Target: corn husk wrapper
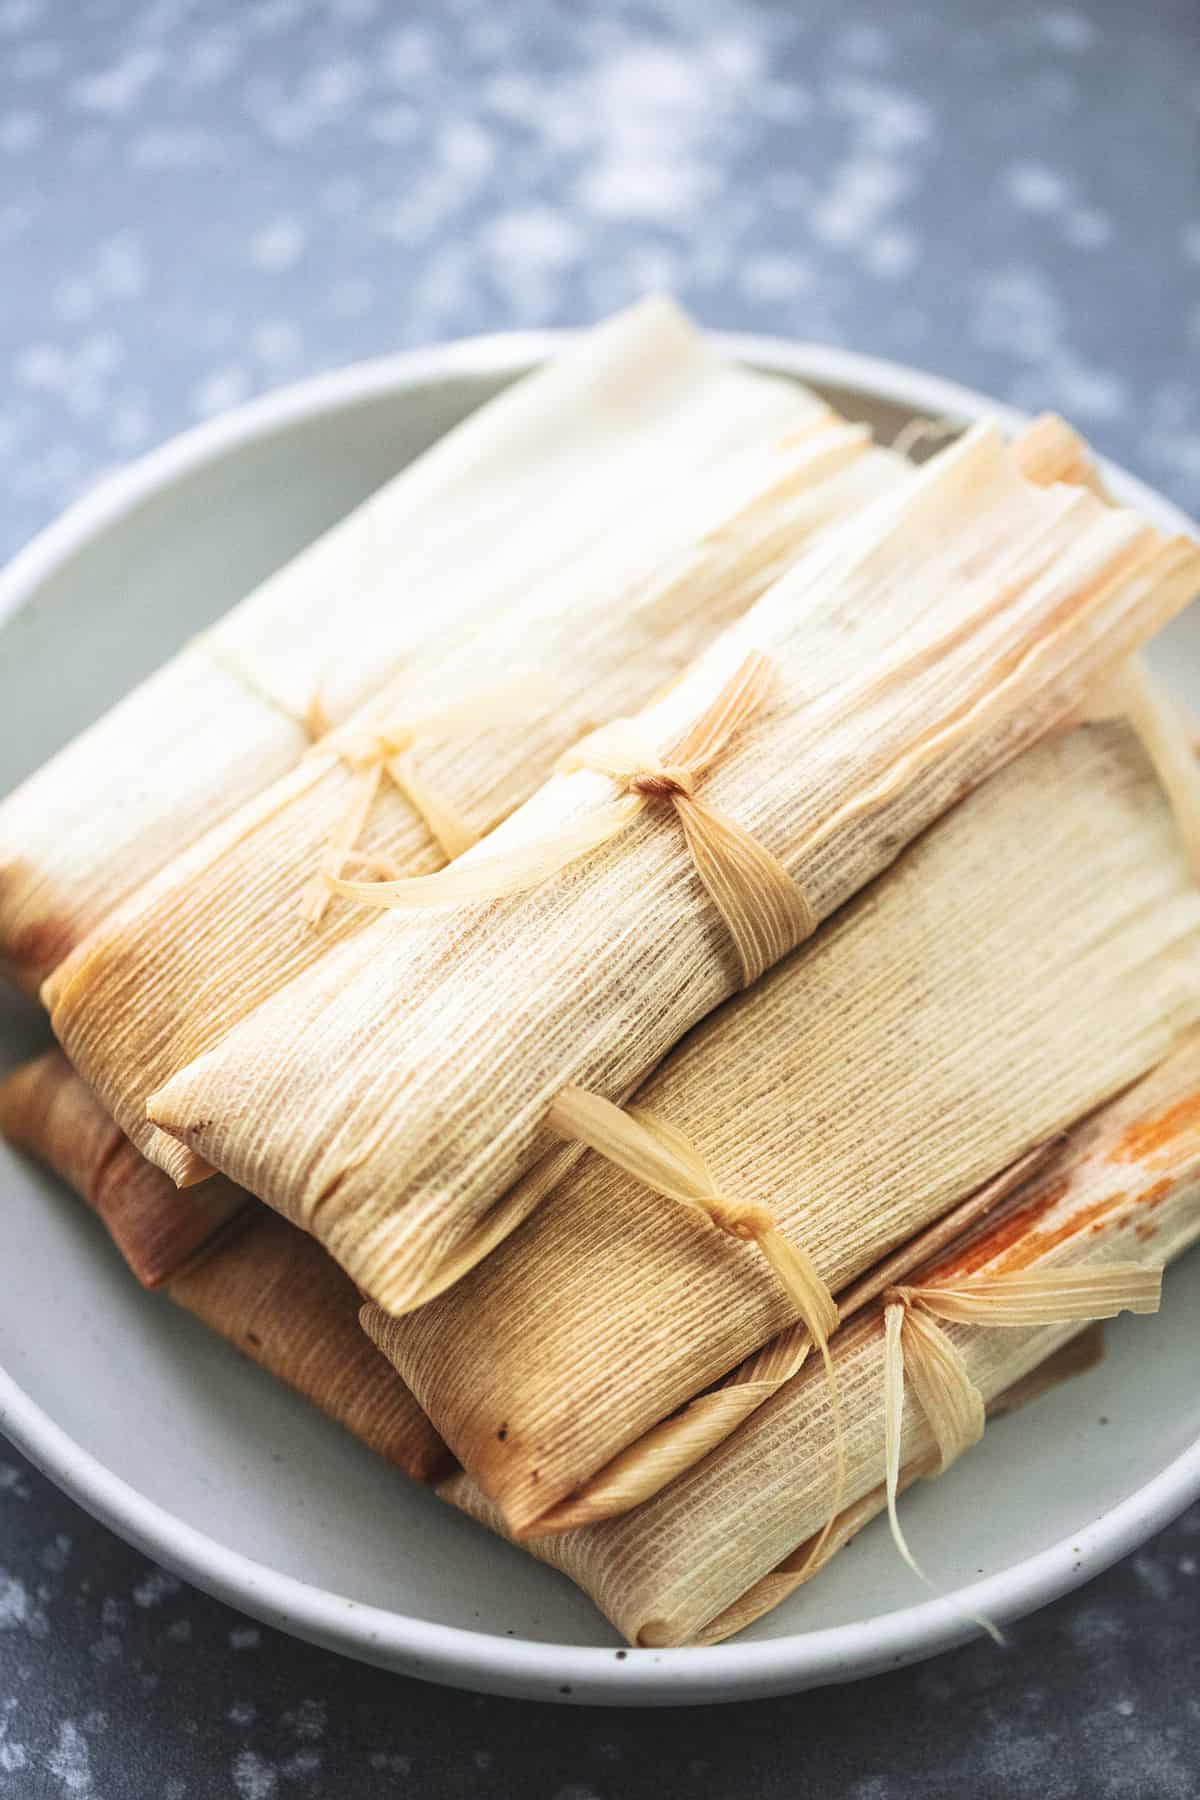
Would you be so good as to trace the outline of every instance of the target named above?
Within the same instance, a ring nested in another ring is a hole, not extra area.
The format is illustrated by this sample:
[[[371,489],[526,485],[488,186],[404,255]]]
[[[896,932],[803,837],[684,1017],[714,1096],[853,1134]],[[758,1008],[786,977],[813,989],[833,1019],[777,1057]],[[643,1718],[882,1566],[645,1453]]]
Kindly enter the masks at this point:
[[[634,1116],[667,1120],[704,1159],[721,1194],[767,1207],[784,1239],[803,1250],[834,1294],[1027,1152],[1157,1064],[1200,1015],[1200,900],[1167,797],[1129,726],[1084,726],[1034,747],[946,816],[810,943],[700,1026],[638,1092]],[[808,1334],[775,1337],[797,1317],[790,1295],[764,1258],[598,1155],[589,1152],[513,1236],[449,1292],[400,1321],[372,1309],[366,1324],[515,1534],[565,1527],[627,1509],[722,1439],[805,1359]],[[734,1380],[704,1392],[746,1357]],[[1053,817],[1054,850],[1047,855],[1046,817]]]
[[[835,1470],[828,1391],[820,1368],[810,1365],[742,1426],[733,1438],[655,1499],[624,1518],[532,1542],[530,1550],[571,1576],[633,1643],[652,1645],[718,1642],[769,1610],[812,1575],[811,1548],[827,1523]],[[1158,1070],[1072,1131],[1049,1166],[1015,1200],[959,1249],[938,1259],[920,1278],[925,1284],[1023,1272],[1061,1279],[1092,1268],[1100,1295],[1107,1269],[1132,1262],[1162,1266],[1200,1237],[1200,1039],[1194,1038]],[[848,1326],[832,1345],[841,1390],[847,1473],[841,1512],[822,1550],[821,1563],[884,1507],[884,1341],[881,1312]],[[1027,1326],[941,1323],[984,1402],[1005,1393],[1087,1327],[1086,1317],[1066,1323]],[[928,1420],[910,1389],[904,1399],[900,1456],[908,1480],[935,1472],[941,1459]],[[460,1475],[443,1488],[444,1496],[495,1526],[499,1516],[475,1485]]]
[[[73,1060],[138,1147],[183,1183],[204,1172],[193,1152],[146,1122],[146,1098],[181,1067],[220,1041],[240,1018],[373,919],[373,913],[329,893],[317,875],[348,814],[366,802],[355,848],[394,875],[419,876],[444,866],[446,855],[409,799],[414,774],[473,838],[484,834],[533,791],[557,757],[601,719],[647,701],[755,600],[814,534],[899,482],[908,466],[797,391],[787,433],[725,457],[630,515],[595,553],[514,600],[489,631],[457,644],[437,661],[393,680],[378,700],[311,750],[298,767],[172,862],[76,948],[42,990],[56,1032]],[[398,742],[407,726],[414,732],[413,749],[382,764],[371,754],[374,742]],[[322,897],[319,919],[304,907],[315,877]]]
[[[728,937],[669,805],[642,809],[599,851],[521,896],[385,918],[281,993],[151,1099],[150,1118],[319,1237],[375,1302],[394,1314],[430,1298],[511,1231],[574,1159],[552,1143],[545,1116],[567,1083],[623,1100],[687,1029],[733,992],[741,975]],[[777,676],[773,695],[705,775],[702,796],[787,870],[813,919],[824,918],[882,870],[940,812],[1079,704],[1085,692],[1184,604],[1197,584],[1198,551],[1077,489],[1033,487],[994,427],[984,424],[815,547],[638,724],[663,754],[721,699],[753,653],[768,658]],[[587,770],[557,777],[444,876],[477,878],[487,865],[613,818],[614,782]]]
[[[0,971],[32,991],[81,937],[174,854],[294,765],[328,722],[343,720],[403,664],[459,635],[489,625],[497,607],[604,536],[629,509],[723,451],[754,441],[795,414],[799,389],[729,367],[672,305],[656,299],[622,313],[481,410],[265,582],[208,634],[190,645],[0,804]]]
[[[411,1478],[425,1483],[443,1477],[453,1465],[452,1456],[405,1385],[356,1325],[360,1299],[352,1283],[314,1240],[255,1202],[229,1236],[167,1284],[171,1299]]]
[[[19,1069],[0,1086],[0,1133],[57,1172],[99,1215],[132,1271],[146,1286],[162,1286],[173,1300],[414,1479],[430,1481],[446,1474],[454,1461],[401,1380],[357,1328],[359,1298],[352,1284],[315,1242],[223,1179],[184,1197],[124,1139],[90,1090],[57,1051]]]
[[[0,1135],[49,1166],[80,1195],[99,1216],[132,1272],[145,1287],[160,1287],[212,1244],[217,1234],[254,1201],[250,1195],[222,1177],[183,1198],[162,1171],[150,1165],[132,1145],[59,1050],[53,1050],[16,1070],[0,1086]]]

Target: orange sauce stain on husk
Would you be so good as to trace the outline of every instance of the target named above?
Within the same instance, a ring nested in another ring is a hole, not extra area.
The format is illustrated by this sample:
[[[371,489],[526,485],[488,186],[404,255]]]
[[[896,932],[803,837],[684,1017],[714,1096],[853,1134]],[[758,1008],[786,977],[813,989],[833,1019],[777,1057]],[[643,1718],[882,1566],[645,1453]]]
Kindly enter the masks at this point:
[[[1178,1141],[1189,1133],[1200,1133],[1200,1094],[1193,1094],[1175,1103],[1158,1114],[1131,1124],[1119,1137],[1110,1154],[1112,1162],[1160,1166],[1174,1154]]]

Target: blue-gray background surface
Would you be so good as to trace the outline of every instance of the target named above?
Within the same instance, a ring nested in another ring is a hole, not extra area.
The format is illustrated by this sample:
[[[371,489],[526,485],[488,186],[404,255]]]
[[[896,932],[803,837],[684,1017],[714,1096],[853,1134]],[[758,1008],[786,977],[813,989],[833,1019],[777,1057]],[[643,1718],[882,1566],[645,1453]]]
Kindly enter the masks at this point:
[[[989,0],[561,0],[0,0],[0,556],[7,555],[105,468],[274,383],[393,348],[503,327],[585,322],[651,287],[669,287],[710,324],[818,338],[914,362],[1024,405],[1062,408],[1102,446],[1195,511],[1200,496],[1200,0],[1099,0],[1050,8]],[[518,1796],[525,1800],[1039,1795],[1039,1800],[1175,1800],[1200,1794],[1200,1509],[1121,1567],[1019,1629],[1007,1654],[982,1645],[914,1671],[811,1697],[681,1714],[582,1714],[437,1692],[351,1666],[260,1629],[155,1571],[0,1451],[0,1796],[87,1800],[306,1800],[306,1796]]]

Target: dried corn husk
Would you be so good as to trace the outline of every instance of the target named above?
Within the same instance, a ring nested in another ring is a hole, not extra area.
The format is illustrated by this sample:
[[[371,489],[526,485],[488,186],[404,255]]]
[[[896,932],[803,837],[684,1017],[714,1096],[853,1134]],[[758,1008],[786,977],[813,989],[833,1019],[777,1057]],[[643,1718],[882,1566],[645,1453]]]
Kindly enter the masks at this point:
[[[347,1278],[315,1242],[222,1179],[193,1195],[180,1196],[163,1172],[150,1166],[120,1134],[94,1096],[57,1051],[20,1069],[0,1086],[0,1133],[54,1169],[100,1216],[133,1273],[147,1286],[164,1286],[171,1298],[416,1480],[434,1480],[448,1472],[453,1460],[404,1385],[357,1328],[359,1296]]]
[[[409,878],[443,867],[446,855],[427,827],[434,795],[436,822],[451,816],[466,835],[483,835],[532,791],[560,753],[608,713],[644,703],[757,598],[812,535],[900,481],[907,466],[871,446],[867,435],[798,393],[787,433],[732,454],[636,510],[585,560],[516,598],[486,634],[478,634],[389,683],[377,700],[311,750],[299,766],[174,860],[75,949],[42,990],[56,1032],[74,1062],[138,1146],[182,1183],[204,1172],[195,1154],[146,1122],[146,1100],[172,1073],[211,1047],[260,1002],[370,922],[371,914],[321,890],[330,907],[305,914],[305,898],[322,864],[340,871],[350,841],[366,857]],[[407,724],[414,733],[412,752],[371,758],[372,745],[394,751]],[[403,781],[380,783],[384,765]],[[507,671],[490,693],[490,671]],[[415,780],[424,805],[412,805]]]
[[[804,1579],[809,1541],[825,1526],[832,1485],[833,1443],[826,1387],[820,1370],[810,1365],[744,1424],[732,1439],[648,1504],[625,1518],[535,1542],[530,1548],[574,1577],[632,1642],[657,1645],[719,1641],[778,1603]],[[1071,1132],[1048,1167],[1002,1213],[932,1265],[921,1278],[925,1285],[1019,1272],[1098,1270],[1131,1261],[1163,1266],[1200,1236],[1200,1038],[1194,1037],[1163,1066]],[[846,1504],[832,1539],[841,1542],[883,1507],[885,1342],[882,1309],[845,1328],[832,1345],[842,1395],[848,1464]],[[1084,1328],[1077,1321],[1025,1328],[979,1323],[942,1325],[984,1401],[1011,1388]],[[910,1394],[903,1411],[900,1462],[910,1477],[935,1469],[939,1455],[928,1420]],[[495,1521],[495,1511],[466,1478],[458,1477],[443,1491],[458,1503]]]
[[[1200,1019],[1200,900],[1168,802],[1134,733],[1112,722],[1082,727],[1034,747],[946,816],[814,940],[695,1030],[638,1092],[634,1123],[657,1114],[703,1159],[724,1201],[764,1209],[778,1235],[813,1264],[819,1281],[841,1299],[857,1276],[1031,1149],[1161,1061],[1180,1033]],[[725,1436],[804,1360],[807,1333],[774,1337],[807,1310],[772,1264],[679,1204],[673,1169],[586,1155],[514,1235],[451,1291],[400,1321],[372,1309],[365,1323],[516,1535],[595,1519],[637,1504]],[[747,1356],[733,1381],[703,1392]],[[1046,817],[1053,816],[1054,852],[1047,854]]]
[[[352,1283],[313,1239],[255,1202],[229,1237],[170,1281],[167,1291],[176,1302],[411,1478],[427,1482],[443,1477],[454,1460],[402,1381],[356,1326],[360,1298]]]
[[[132,1272],[145,1287],[159,1287],[211,1244],[214,1236],[248,1205],[255,1204],[245,1190],[220,1177],[182,1198],[164,1173],[148,1163],[122,1133],[60,1051],[54,1050],[19,1068],[0,1085],[0,1135],[47,1164],[80,1195],[100,1217]]]
[[[472,1265],[527,1213],[574,1157],[554,1147],[545,1119],[556,1094],[570,1082],[622,1100],[685,1031],[735,990],[738,965],[670,807],[643,812],[598,854],[516,899],[416,916],[387,916],[276,997],[151,1099],[151,1119],[319,1237],[374,1301],[393,1313],[423,1301]],[[770,657],[778,675],[773,697],[705,776],[702,794],[781,862],[822,919],[881,871],[943,809],[1079,704],[1085,692],[1189,599],[1200,573],[1200,553],[1082,491],[1027,482],[995,427],[984,424],[811,550],[661,701],[641,715],[642,728],[660,751],[692,728],[753,653]],[[557,777],[446,875],[578,829],[613,804],[613,783],[588,770]],[[512,1182],[531,1177],[498,1207]]]
[[[211,632],[194,642],[0,805],[0,968],[25,988],[34,989],[80,938],[179,849],[290,769],[329,722],[344,719],[403,664],[459,634],[489,626],[496,608],[606,534],[630,509],[718,455],[785,425],[802,401],[796,387],[732,369],[669,302],[655,300],[630,310],[589,334],[554,363],[504,392],[263,584]]]

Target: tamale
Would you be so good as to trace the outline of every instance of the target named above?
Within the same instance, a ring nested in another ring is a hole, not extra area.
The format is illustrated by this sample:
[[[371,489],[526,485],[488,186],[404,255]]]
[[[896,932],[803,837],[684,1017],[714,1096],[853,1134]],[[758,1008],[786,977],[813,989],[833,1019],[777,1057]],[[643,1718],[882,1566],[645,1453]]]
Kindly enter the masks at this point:
[[[52,1050],[19,1068],[0,1084],[0,1136],[50,1166],[98,1214],[131,1271],[145,1287],[157,1288],[187,1265],[253,1200],[245,1191],[221,1177],[182,1197],[163,1172],[150,1165],[123,1133],[59,1050]]]
[[[414,1479],[430,1481],[446,1474],[454,1461],[400,1379],[357,1328],[359,1296],[347,1278],[315,1242],[230,1184],[217,1179],[197,1194],[181,1196],[163,1172],[149,1165],[115,1127],[95,1097],[58,1052],[52,1052],[17,1071],[0,1086],[0,1134],[53,1169],[97,1212],[134,1274],[147,1286],[162,1286],[174,1301]]]
[[[0,970],[31,991],[84,934],[179,849],[293,766],[325,723],[342,721],[413,654],[489,623],[498,605],[605,535],[627,510],[724,451],[755,440],[796,414],[797,388],[730,367],[670,303],[655,299],[619,315],[472,416],[261,586],[0,804]]]
[[[588,768],[557,776],[483,842],[438,876],[378,885],[377,898],[433,910],[388,914],[281,992],[150,1099],[150,1118],[322,1240],[370,1298],[392,1313],[422,1302],[463,1273],[519,1222],[576,1157],[554,1144],[546,1114],[569,1083],[622,1100],[691,1026],[733,992],[745,974],[724,911],[709,896],[729,866],[700,873],[681,824],[686,786],[666,761],[622,785]],[[984,422],[854,519],[831,530],[637,724],[659,759],[679,745],[727,739],[703,779],[702,812],[734,832],[740,857],[796,904],[747,921],[763,967],[871,880],[945,808],[1078,706],[1087,692],[1184,604],[1199,583],[1200,552],[1083,491],[1028,482],[996,427]],[[489,900],[512,876],[553,861],[568,864],[529,891]],[[602,843],[577,865],[561,850]],[[759,678],[764,667],[775,679],[767,702]],[[744,721],[747,696],[763,703]]]
[[[709,1165],[721,1193],[762,1202],[834,1294],[1028,1151],[1153,1067],[1200,1017],[1200,895],[1170,806],[1137,736],[1121,723],[1095,723],[1037,744],[946,815],[812,940],[694,1030],[638,1092],[635,1105],[682,1133]],[[516,1535],[602,1517],[638,1503],[658,1484],[732,1430],[806,1352],[803,1333],[772,1379],[758,1362],[677,1417],[673,1416],[796,1318],[792,1299],[761,1256],[590,1151],[511,1238],[447,1293],[399,1321],[370,1308],[365,1323]],[[1046,819],[1053,818],[1054,851],[1047,855]]]
[[[489,629],[400,675],[343,729],[332,732],[290,772],[176,858],[77,946],[42,989],[55,1031],[72,1059],[138,1147],[183,1183],[203,1172],[192,1152],[146,1122],[146,1098],[178,1069],[218,1043],[238,1020],[374,916],[325,889],[318,871],[345,818],[364,804],[354,852],[394,874],[420,875],[442,867],[447,857],[410,798],[414,774],[468,840],[483,835],[533,791],[560,755],[602,718],[647,701],[757,598],[814,534],[898,483],[908,466],[798,391],[786,430],[727,456],[629,512],[620,529],[583,560],[515,598]],[[431,720],[403,763],[399,734],[424,715]],[[488,684],[500,672],[496,695],[509,721],[489,716]],[[323,898],[319,919],[302,910],[315,878]],[[439,705],[449,710],[457,728],[438,734]],[[385,766],[404,783],[379,782]]]
[[[656,1646],[720,1641],[776,1605],[811,1574],[811,1548],[826,1525],[834,1486],[834,1437],[827,1389],[821,1370],[810,1364],[707,1459],[634,1514],[530,1544],[536,1554],[569,1574],[633,1643]],[[1200,1237],[1200,1038],[1193,1038],[1165,1064],[1070,1133],[1052,1161],[1008,1207],[925,1273],[925,1284],[963,1282],[990,1274],[1094,1272],[1100,1284],[1106,1268],[1129,1261],[1160,1268]],[[883,1315],[879,1310],[834,1340],[848,1469],[834,1547],[882,1509],[885,1454]],[[941,1325],[984,1401],[1004,1392],[1087,1326],[1079,1320],[1026,1327],[981,1323]],[[910,1477],[936,1467],[939,1452],[925,1413],[909,1391],[903,1409],[899,1460]],[[456,1477],[442,1490],[447,1498],[493,1523],[495,1511],[466,1477]],[[1146,1346],[1152,1355],[1154,1325],[1147,1324]]]
[[[171,1299],[411,1478],[425,1483],[443,1477],[453,1464],[452,1456],[401,1379],[358,1328],[359,1297],[352,1283],[315,1241],[259,1203],[251,1203],[227,1236],[166,1284]]]

